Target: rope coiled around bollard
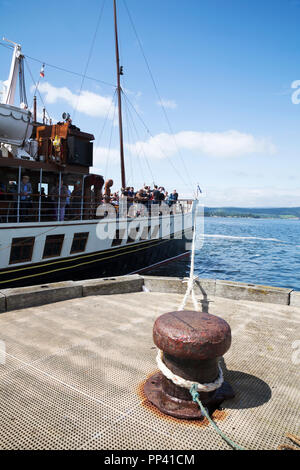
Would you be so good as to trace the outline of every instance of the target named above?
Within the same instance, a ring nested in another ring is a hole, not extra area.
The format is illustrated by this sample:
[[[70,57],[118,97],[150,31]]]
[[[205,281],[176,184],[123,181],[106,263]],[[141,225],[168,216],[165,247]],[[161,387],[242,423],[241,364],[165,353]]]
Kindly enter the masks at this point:
[[[193,383],[178,376],[174,374],[167,367],[164,363],[162,357],[163,351],[158,350],[156,361],[159,369],[167,379],[171,380],[175,385],[185,388],[188,388],[194,402],[197,403],[202,413],[208,420],[220,436],[232,447],[237,450],[247,450],[235,443],[223,433],[211,418],[208,412],[205,408],[200,400],[199,395],[199,391],[203,392],[207,392],[214,391],[222,385],[223,381],[223,372],[219,363],[219,376],[214,382],[205,384]]]
[[[156,359],[157,365],[159,369],[165,377],[173,382],[177,386],[188,389],[195,385],[197,387],[197,391],[204,392],[211,392],[219,388],[222,384],[224,380],[223,376],[223,372],[219,363],[218,367],[219,369],[219,374],[217,378],[214,382],[201,384],[192,382],[174,374],[166,365],[163,361],[163,352],[159,349]]]

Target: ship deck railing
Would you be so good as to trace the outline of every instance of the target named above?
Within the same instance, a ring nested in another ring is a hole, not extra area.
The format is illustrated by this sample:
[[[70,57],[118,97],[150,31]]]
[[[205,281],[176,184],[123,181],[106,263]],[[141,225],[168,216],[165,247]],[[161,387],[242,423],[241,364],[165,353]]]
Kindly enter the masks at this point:
[[[66,221],[79,220],[81,221],[108,218],[112,215],[97,209],[104,204],[103,202],[97,203],[87,198],[73,200],[71,199],[69,204],[65,204],[65,198],[45,199],[39,195],[31,195],[30,200],[22,200],[20,194],[2,193],[0,199],[0,223],[18,223],[29,222],[33,223]],[[171,214],[172,215],[189,213],[192,209],[193,200],[183,199],[173,203],[164,202],[156,204],[157,215]],[[154,214],[153,200],[146,203],[140,204],[133,202],[127,204],[127,210],[131,209],[127,214],[128,218],[136,217]],[[119,203],[112,201],[111,204],[114,208],[115,212],[114,216],[119,218]]]

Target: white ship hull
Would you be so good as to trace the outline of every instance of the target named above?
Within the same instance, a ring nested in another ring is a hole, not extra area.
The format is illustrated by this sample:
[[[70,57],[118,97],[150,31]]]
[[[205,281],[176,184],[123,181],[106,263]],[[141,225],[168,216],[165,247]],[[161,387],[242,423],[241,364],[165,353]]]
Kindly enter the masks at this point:
[[[126,219],[117,220],[117,230],[121,239],[116,241],[116,224],[112,228],[113,221],[100,220],[78,221],[28,223],[10,224],[0,224],[0,289],[17,286],[38,284],[60,280],[75,280],[79,278],[126,274],[139,271],[163,261],[189,253],[192,233],[194,210],[187,213],[149,218],[140,218],[133,221]],[[17,263],[11,261],[12,241],[18,238],[35,238],[30,261]],[[45,246],[48,236],[64,236],[59,256],[45,256]],[[88,234],[84,251],[72,253],[72,246],[74,235],[79,234]],[[103,239],[103,233],[108,233],[107,237]]]

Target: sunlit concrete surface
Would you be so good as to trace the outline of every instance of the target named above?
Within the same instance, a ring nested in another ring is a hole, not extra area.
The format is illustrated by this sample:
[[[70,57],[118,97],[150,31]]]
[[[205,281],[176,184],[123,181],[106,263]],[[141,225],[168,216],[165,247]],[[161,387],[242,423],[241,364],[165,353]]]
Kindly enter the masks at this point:
[[[0,449],[230,449],[207,422],[188,422],[164,417],[148,404],[142,393],[142,383],[156,368],[155,358],[156,352],[152,340],[152,328],[155,318],[161,314],[177,309],[182,299],[182,294],[151,292],[138,292],[126,294],[84,297],[41,306],[0,314],[0,340],[5,347],[6,355],[2,349],[0,369]],[[210,297],[202,302],[203,309],[222,317],[231,325],[233,339],[231,348],[224,357],[223,368],[226,379],[232,384],[237,397],[224,403],[224,411],[216,412],[215,419],[221,429],[238,444],[249,449],[274,449],[285,441],[285,432],[299,433],[299,370],[300,308],[297,307]]]

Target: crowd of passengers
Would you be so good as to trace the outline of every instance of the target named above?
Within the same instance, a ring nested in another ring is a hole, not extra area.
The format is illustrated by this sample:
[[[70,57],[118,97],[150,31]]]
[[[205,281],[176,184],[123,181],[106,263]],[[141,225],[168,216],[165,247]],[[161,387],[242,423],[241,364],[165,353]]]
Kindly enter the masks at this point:
[[[29,176],[25,174],[22,178],[20,186],[20,196],[18,193],[18,185],[12,180],[6,185],[0,182],[0,200],[10,201],[10,206],[11,218],[15,215],[19,201],[19,211],[20,221],[27,221],[32,217],[34,204],[40,202],[41,216],[41,220],[58,220],[62,221],[66,220],[79,219],[83,211],[86,217],[84,218],[93,218],[96,206],[102,203],[109,203],[113,205],[117,208],[121,198],[127,198],[127,204],[140,203],[145,205],[167,203],[170,207],[178,201],[178,194],[176,190],[169,194],[164,187],[159,187],[155,184],[152,189],[150,186],[145,185],[136,192],[133,187],[127,187],[119,192],[112,192],[113,180],[106,181],[103,192],[98,198],[95,197],[94,190],[90,187],[88,195],[85,190],[85,197],[82,199],[82,181],[76,181],[74,188],[71,192],[69,188],[62,180],[60,189],[59,183],[50,190],[48,196],[45,192],[44,188],[41,188],[41,192],[37,194],[33,194],[32,187]],[[4,218],[2,213],[0,219]]]
[[[176,203],[178,199],[178,194],[176,190],[175,190],[170,194],[166,191],[164,187],[158,187],[156,184],[151,190],[151,187],[144,185],[145,186],[136,192],[133,187],[128,187],[121,191],[121,195],[120,197],[119,192],[113,193],[110,197],[110,202],[113,204],[118,204],[121,197],[126,197],[128,202],[133,202],[145,204],[152,203],[158,204],[164,201],[170,206]]]

